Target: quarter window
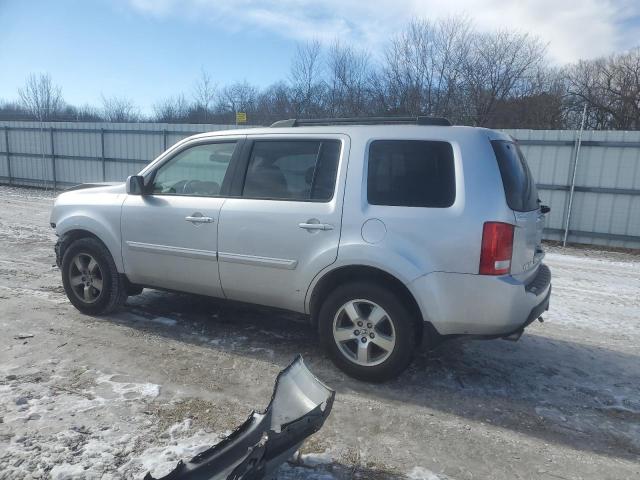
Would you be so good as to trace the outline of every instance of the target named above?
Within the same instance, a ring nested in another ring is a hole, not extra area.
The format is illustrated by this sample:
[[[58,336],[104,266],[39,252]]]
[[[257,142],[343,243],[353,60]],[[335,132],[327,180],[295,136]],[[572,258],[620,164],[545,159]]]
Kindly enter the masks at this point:
[[[379,205],[442,208],[451,206],[455,199],[455,172],[452,146],[448,143],[436,141],[396,140],[380,140],[372,142],[369,149],[367,195],[369,204]]]
[[[340,142],[335,140],[307,141],[256,141],[253,146],[247,169],[242,197],[306,201],[327,201],[332,198],[335,185],[337,169],[340,152]]]
[[[210,196],[215,196],[219,195],[224,178],[236,146],[236,142],[205,144],[194,146],[179,153],[158,169],[153,182],[153,193],[167,195]]]

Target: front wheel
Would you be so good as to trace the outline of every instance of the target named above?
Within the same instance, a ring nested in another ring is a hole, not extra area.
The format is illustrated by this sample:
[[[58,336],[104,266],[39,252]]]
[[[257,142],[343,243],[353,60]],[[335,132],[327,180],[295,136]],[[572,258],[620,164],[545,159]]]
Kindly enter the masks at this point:
[[[63,285],[68,298],[75,307],[83,313],[97,315],[108,313],[126,301],[126,292],[124,283],[108,250],[101,242],[94,238],[82,238],[69,245],[65,250],[61,266]]]
[[[389,380],[399,375],[410,363],[415,346],[416,323],[410,312],[394,293],[374,283],[356,282],[340,286],[330,294],[322,305],[319,314],[320,339],[335,365],[351,376],[362,380],[378,382]]]

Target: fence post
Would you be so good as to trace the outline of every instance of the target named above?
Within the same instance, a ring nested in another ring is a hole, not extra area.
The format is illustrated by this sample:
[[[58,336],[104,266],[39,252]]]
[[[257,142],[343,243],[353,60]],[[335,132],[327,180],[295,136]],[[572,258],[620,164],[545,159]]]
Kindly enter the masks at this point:
[[[165,128],[163,131],[163,151],[166,151],[167,149],[167,131]]]
[[[570,188],[569,199],[566,217],[565,229],[563,239],[563,247],[566,247],[567,239],[568,235],[573,201],[575,188],[575,182],[578,164],[584,126],[587,106],[585,102],[582,117],[581,126],[577,136],[575,157]]]
[[[52,162],[53,189],[56,193],[57,185],[56,164],[56,160],[54,142],[54,129],[52,126],[50,129],[50,150]]]
[[[100,131],[101,147],[101,153],[102,175],[102,179],[104,183],[106,180],[106,164],[105,157],[104,140],[104,136],[105,132],[103,127]]]
[[[9,185],[12,185],[12,180],[11,161],[10,157],[9,136],[9,128],[10,127],[6,126],[4,127],[5,137],[6,155],[9,181]]]

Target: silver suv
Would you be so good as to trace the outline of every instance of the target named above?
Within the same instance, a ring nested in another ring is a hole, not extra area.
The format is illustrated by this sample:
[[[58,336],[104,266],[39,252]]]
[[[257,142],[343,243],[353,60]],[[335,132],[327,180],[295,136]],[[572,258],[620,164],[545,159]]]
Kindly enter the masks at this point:
[[[354,377],[377,382],[393,377],[407,367],[416,346],[466,334],[482,338],[518,338],[526,326],[548,309],[551,287],[549,270],[542,262],[541,234],[547,207],[541,206],[531,173],[517,144],[504,133],[480,128],[450,126],[446,120],[421,117],[410,119],[351,119],[278,122],[269,128],[222,131],[195,135],[176,144],[124,184],[80,185],[58,196],[50,220],[59,238],[56,251],[66,295],[80,311],[90,314],[106,314],[145,287],[186,292],[286,309],[307,314],[336,365]]]

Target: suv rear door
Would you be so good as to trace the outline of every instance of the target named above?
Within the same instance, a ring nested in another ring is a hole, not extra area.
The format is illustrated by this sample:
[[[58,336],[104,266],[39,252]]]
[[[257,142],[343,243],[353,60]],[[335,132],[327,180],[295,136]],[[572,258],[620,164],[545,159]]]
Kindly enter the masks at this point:
[[[242,160],[239,164],[232,197],[225,202],[220,213],[219,236],[219,267],[222,286],[226,298],[300,311],[304,311],[304,300],[308,285],[319,271],[334,262],[337,256],[341,227],[344,178],[349,147],[348,136],[324,135],[248,136]]]
[[[511,274],[525,280],[535,273],[540,262],[544,256],[541,244],[544,225],[544,214],[541,213],[536,184],[524,156],[516,143],[505,140],[492,140],[491,142],[499,166],[508,207],[514,212],[515,220],[515,225],[512,260],[511,265]]]

